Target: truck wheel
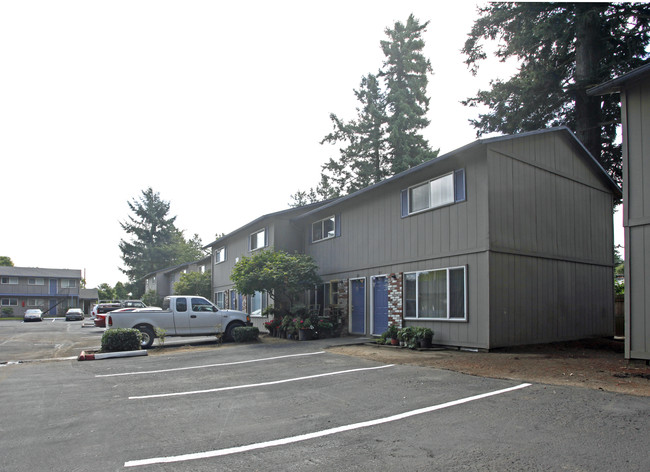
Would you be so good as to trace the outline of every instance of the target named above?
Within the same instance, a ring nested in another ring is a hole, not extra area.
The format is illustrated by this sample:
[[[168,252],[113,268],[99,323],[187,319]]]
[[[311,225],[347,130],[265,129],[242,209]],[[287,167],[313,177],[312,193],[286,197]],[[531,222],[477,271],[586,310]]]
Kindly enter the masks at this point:
[[[234,340],[233,331],[235,328],[246,326],[242,323],[240,322],[231,322],[227,327],[225,334],[225,339],[228,341],[232,341]]]
[[[142,335],[141,348],[146,349],[150,348],[154,342],[155,336],[154,332],[152,328],[148,326],[142,326],[138,328]]]

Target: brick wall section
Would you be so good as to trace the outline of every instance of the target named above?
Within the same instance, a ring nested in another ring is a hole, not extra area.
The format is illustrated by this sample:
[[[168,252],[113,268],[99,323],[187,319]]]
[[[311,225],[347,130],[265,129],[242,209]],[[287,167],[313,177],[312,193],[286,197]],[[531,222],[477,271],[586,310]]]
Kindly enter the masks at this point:
[[[392,273],[388,278],[388,317],[389,325],[395,325],[399,328],[403,327],[403,273]]]
[[[349,279],[341,279],[338,283],[338,305],[342,307],[342,312],[343,326],[342,335],[348,334],[349,330],[349,320],[348,316],[349,298]]]

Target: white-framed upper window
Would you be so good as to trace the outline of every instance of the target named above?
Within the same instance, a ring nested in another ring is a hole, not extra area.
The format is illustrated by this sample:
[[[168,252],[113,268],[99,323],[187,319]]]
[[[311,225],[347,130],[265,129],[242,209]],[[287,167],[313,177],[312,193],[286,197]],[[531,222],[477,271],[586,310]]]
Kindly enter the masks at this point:
[[[455,171],[418,184],[402,190],[401,194],[402,218],[415,214],[466,200],[465,169],[460,169]]]
[[[466,266],[404,273],[404,318],[450,320],[463,321],[467,320],[466,285]]]
[[[72,279],[62,279],[61,282],[61,288],[72,288],[76,287],[76,280]]]
[[[17,285],[18,283],[18,277],[1,277],[0,281],[2,284],[6,284]]]
[[[266,229],[262,229],[250,235],[249,242],[249,247],[250,251],[254,251],[262,248],[266,246]]]
[[[215,256],[214,257],[215,261],[215,265],[224,262],[226,259],[226,250],[225,246],[219,248],[214,251]]]
[[[416,186],[409,188],[409,214],[446,205],[454,202],[454,183],[453,172],[446,175]]]
[[[327,218],[317,221],[312,224],[312,242],[315,242],[335,237],[336,233],[336,218],[334,215]]]
[[[41,286],[44,285],[44,278],[29,278],[28,281],[28,285],[37,285]]]

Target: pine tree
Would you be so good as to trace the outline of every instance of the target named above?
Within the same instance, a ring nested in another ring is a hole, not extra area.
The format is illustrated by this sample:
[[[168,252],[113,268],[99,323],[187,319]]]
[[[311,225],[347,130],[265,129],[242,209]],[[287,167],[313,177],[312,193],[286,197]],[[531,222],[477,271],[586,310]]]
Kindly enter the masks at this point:
[[[313,202],[345,195],[366,187],[437,156],[438,151],[432,151],[420,132],[430,123],[426,116],[430,102],[426,94],[431,64],[422,54],[424,43],[421,37],[429,22],[422,24],[410,14],[405,25],[397,21],[393,29],[387,28],[385,32],[389,39],[380,43],[386,59],[378,74],[368,74],[362,78],[359,89],[353,91],[359,103],[356,119],[347,122],[332,114],[333,131],[324,138],[320,143],[341,144],[339,158],[332,158],[322,167],[321,180],[315,188],[292,195],[292,206],[299,206]]]
[[[426,93],[428,82],[428,74],[432,73],[431,63],[422,53],[425,44],[421,36],[430,22],[421,23],[411,14],[406,23],[396,22],[393,29],[387,28],[385,32],[389,39],[381,42],[381,47],[386,58],[379,76],[384,79],[386,87],[386,105],[388,109],[388,149],[391,175],[401,172],[437,156],[437,151],[432,153],[427,140],[419,133],[431,123],[426,116],[429,109],[429,99]]]
[[[463,103],[468,106],[487,105],[490,111],[471,121],[479,135],[492,132],[513,133],[536,130],[549,126],[565,125],[574,130],[577,136],[617,182],[621,180],[621,149],[616,143],[616,130],[620,115],[619,97],[615,95],[600,97],[587,96],[586,90],[641,65],[648,56],[646,49],[649,43],[650,5],[641,3],[492,3],[479,10],[481,16],[475,23],[463,50],[468,65],[475,74],[479,63],[487,57],[480,40],[501,40],[495,55],[501,59],[516,58],[520,63],[519,72],[507,81],[495,80],[488,91],[481,90]]]
[[[340,156],[338,160],[330,159],[328,163],[323,166],[323,178],[319,187],[323,196],[332,197],[345,195],[378,182],[390,175],[390,165],[387,153],[386,132],[387,122],[385,97],[376,76],[369,73],[367,77],[363,77],[359,89],[354,91],[356,98],[362,104],[357,109],[358,119],[345,123],[334,114],[329,115],[334,125],[334,131],[326,136],[320,143],[346,143],[345,147],[340,148]],[[322,189],[332,188],[330,195]]]
[[[141,192],[141,196],[138,200],[134,199],[127,203],[133,215],[129,216],[127,221],[119,223],[123,230],[132,237],[130,241],[121,240],[119,244],[125,269],[119,269],[127,275],[130,283],[135,284],[137,292],[141,292],[143,277],[147,274],[163,268],[194,261],[203,257],[200,240],[196,234],[190,242],[185,240],[183,233],[175,225],[176,216],[169,217],[170,203],[161,199],[160,194],[149,188]]]

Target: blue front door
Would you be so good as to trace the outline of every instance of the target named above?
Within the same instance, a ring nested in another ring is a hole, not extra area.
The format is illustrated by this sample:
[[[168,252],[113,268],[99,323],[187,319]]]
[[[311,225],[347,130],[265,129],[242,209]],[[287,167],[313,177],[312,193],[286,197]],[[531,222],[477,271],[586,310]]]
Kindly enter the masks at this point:
[[[379,335],[386,331],[388,327],[388,284],[387,277],[383,276],[378,276],[372,278],[373,288],[373,304],[372,308],[373,312],[373,335]]]
[[[57,290],[58,284],[58,279],[50,279],[50,285],[49,294],[52,295],[56,295],[58,292],[58,288]]]
[[[50,315],[56,316],[57,314],[57,301],[54,299],[50,299],[49,302],[49,310],[47,314]]]
[[[365,279],[356,279],[351,281],[351,332],[365,334],[365,315],[366,311],[365,304],[366,298]]]

